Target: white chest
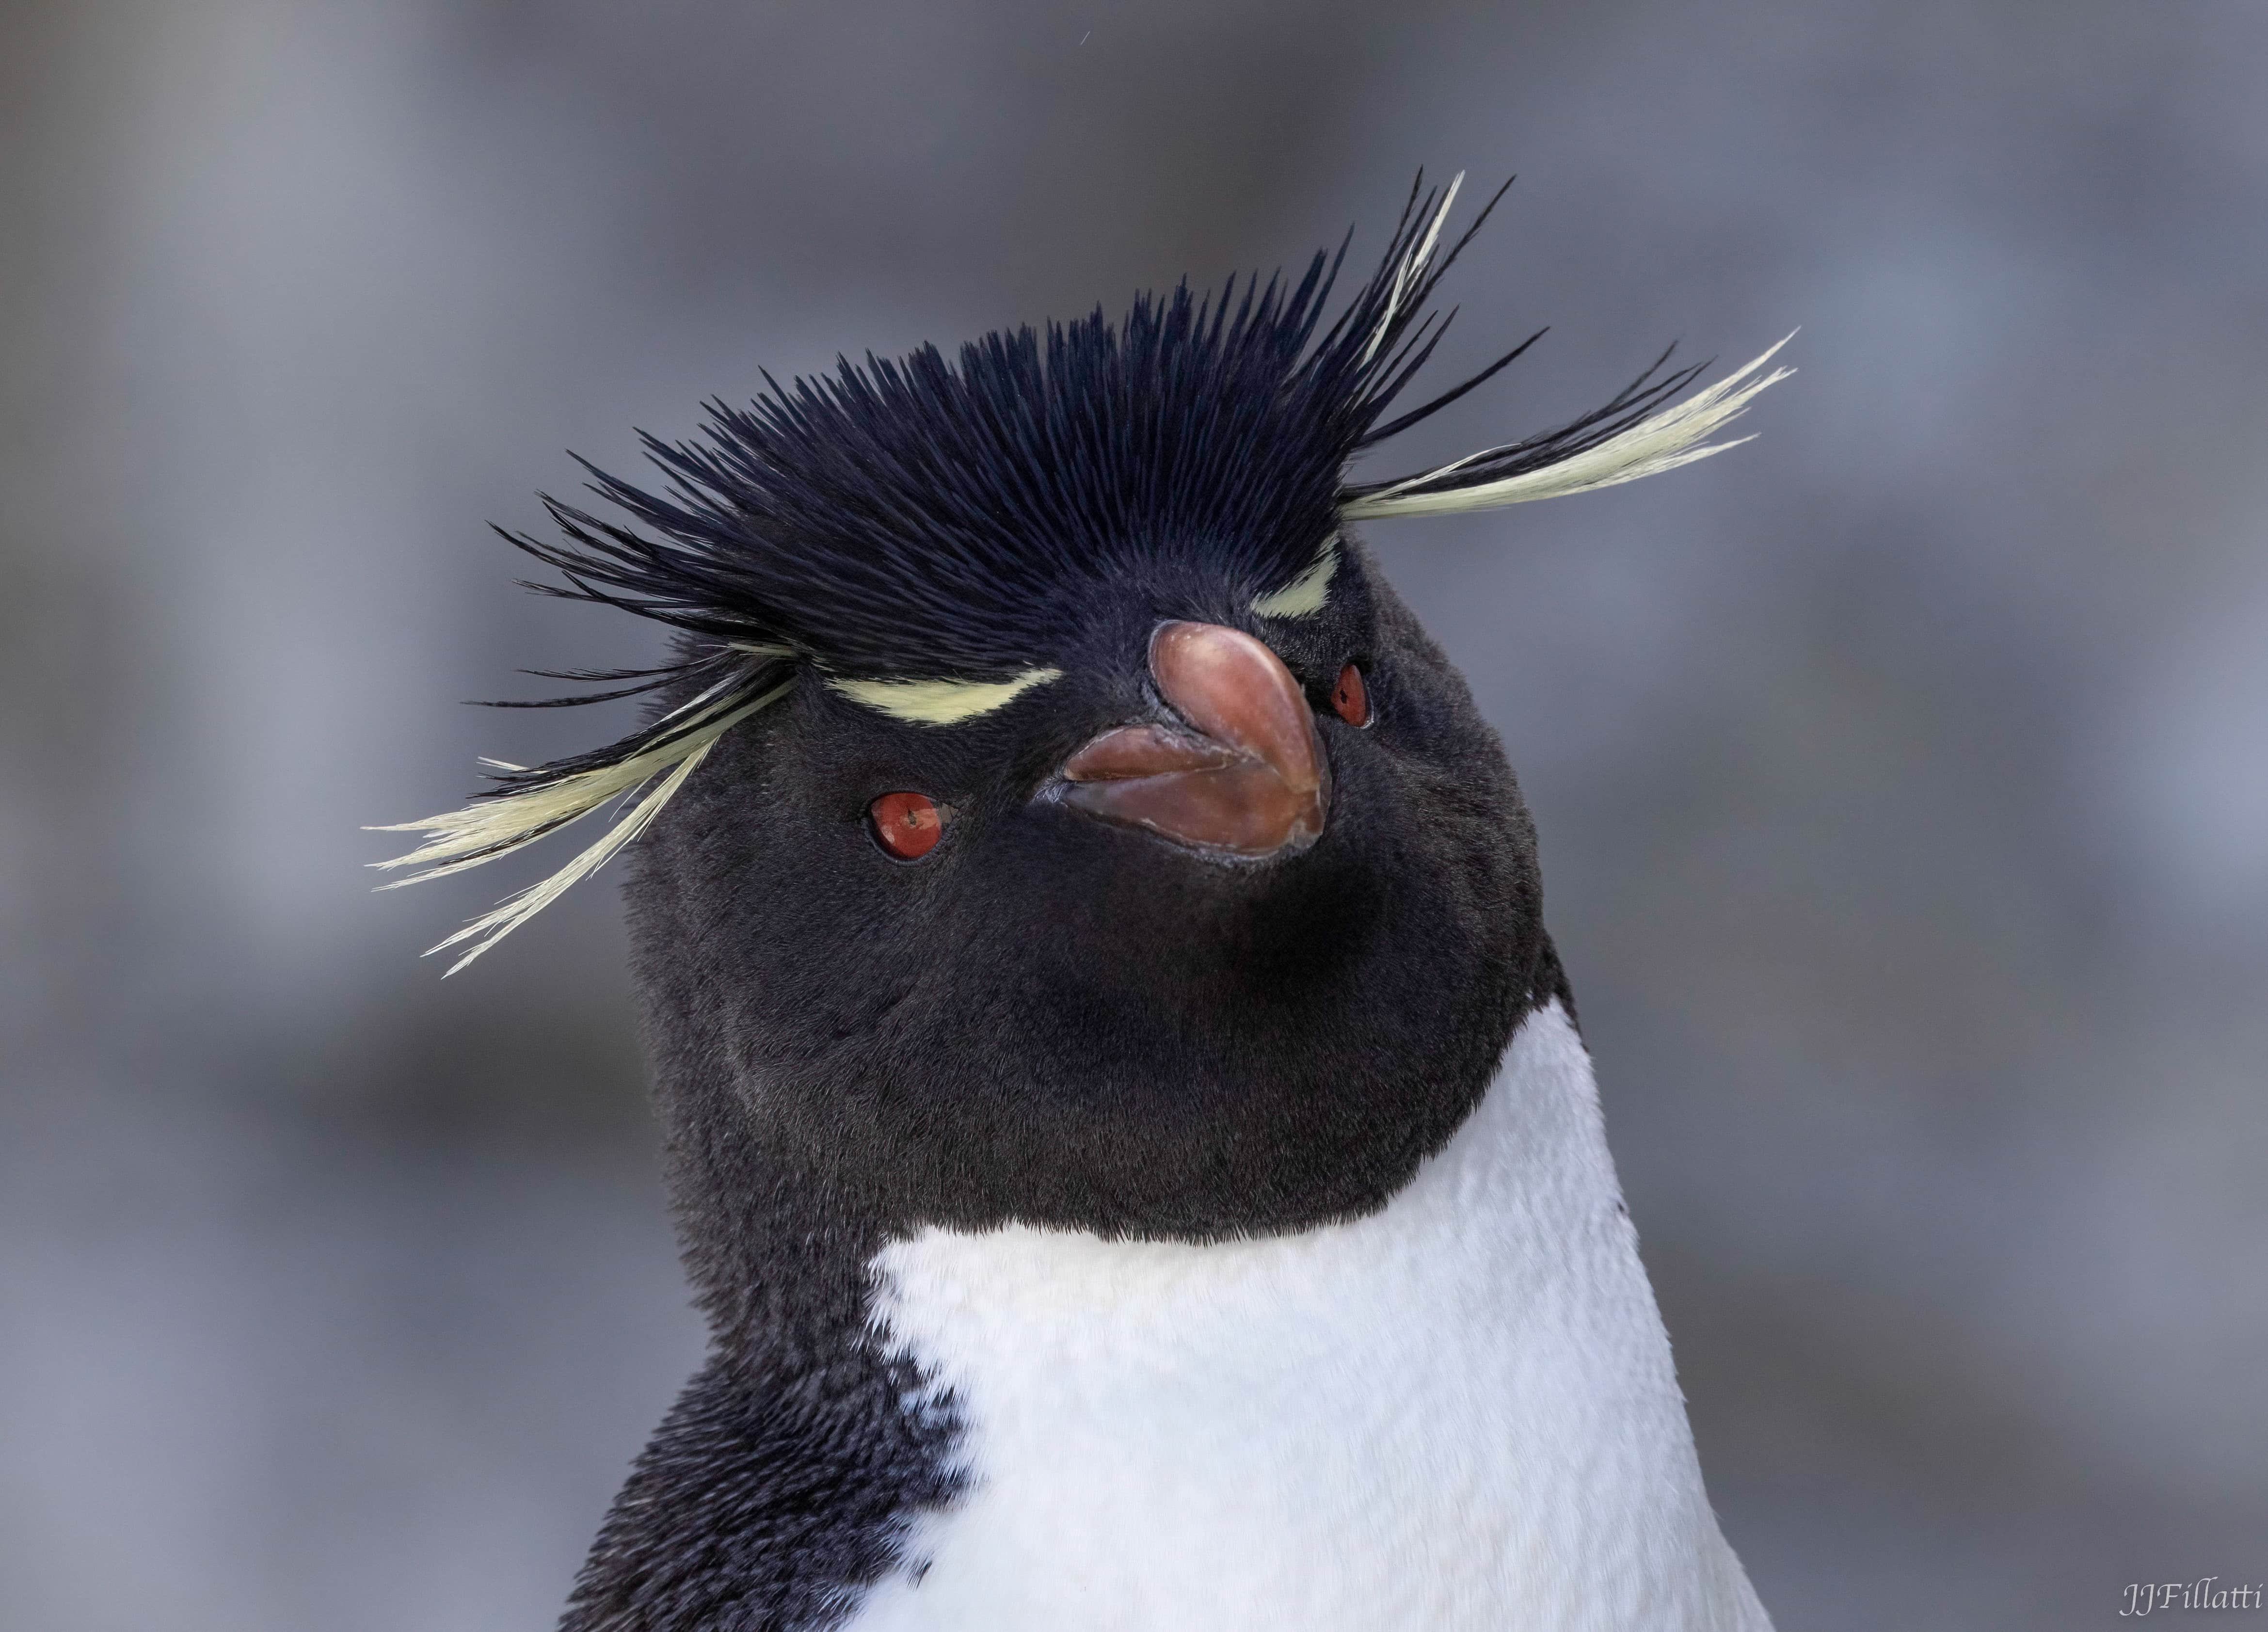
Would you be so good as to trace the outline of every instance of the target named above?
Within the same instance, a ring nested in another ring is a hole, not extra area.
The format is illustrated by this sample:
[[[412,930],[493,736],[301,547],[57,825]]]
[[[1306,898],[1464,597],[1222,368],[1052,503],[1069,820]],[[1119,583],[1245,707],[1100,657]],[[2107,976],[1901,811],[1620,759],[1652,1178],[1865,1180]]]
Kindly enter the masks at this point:
[[[916,1532],[910,1553],[927,1565],[876,1588],[849,1624],[859,1632],[1296,1628],[1314,1632],[1392,1628],[1757,1632],[1770,1626],[1708,1508],[1661,1327],[1607,1154],[1587,1054],[1556,1006],[1523,1025],[1488,1096],[1447,1147],[1379,1215],[1293,1236],[1215,1246],[1123,1242],[1020,1226],[972,1235],[933,1230],[878,1253],[879,1318],[890,1339],[954,1392],[965,1422],[969,1494]]]

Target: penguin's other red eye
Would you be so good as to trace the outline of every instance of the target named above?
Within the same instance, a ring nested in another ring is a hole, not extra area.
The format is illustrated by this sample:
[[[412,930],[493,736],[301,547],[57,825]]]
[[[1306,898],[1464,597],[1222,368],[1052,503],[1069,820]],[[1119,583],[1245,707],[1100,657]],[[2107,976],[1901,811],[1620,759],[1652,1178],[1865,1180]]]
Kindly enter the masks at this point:
[[[1371,720],[1371,709],[1362,672],[1354,663],[1349,663],[1342,670],[1335,684],[1332,695],[1332,705],[1337,715],[1349,724],[1359,728],[1366,726]]]
[[[928,796],[909,791],[893,791],[880,796],[870,804],[868,814],[875,840],[889,855],[906,861],[918,860],[934,849],[942,836],[943,820],[939,807]]]

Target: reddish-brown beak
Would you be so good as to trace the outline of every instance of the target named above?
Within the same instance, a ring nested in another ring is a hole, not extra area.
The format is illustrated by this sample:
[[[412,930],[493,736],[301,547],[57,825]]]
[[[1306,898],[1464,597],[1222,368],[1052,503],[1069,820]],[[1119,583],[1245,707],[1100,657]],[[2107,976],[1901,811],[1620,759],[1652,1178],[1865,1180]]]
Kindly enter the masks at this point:
[[[1185,723],[1131,724],[1105,731],[1080,748],[1061,768],[1060,801],[1107,820],[1145,828],[1197,851],[1254,859],[1303,850],[1321,836],[1329,804],[1328,768],[1310,706],[1289,670],[1264,643],[1241,631],[1209,624],[1172,621],[1159,628],[1151,640],[1149,661],[1159,691]]]

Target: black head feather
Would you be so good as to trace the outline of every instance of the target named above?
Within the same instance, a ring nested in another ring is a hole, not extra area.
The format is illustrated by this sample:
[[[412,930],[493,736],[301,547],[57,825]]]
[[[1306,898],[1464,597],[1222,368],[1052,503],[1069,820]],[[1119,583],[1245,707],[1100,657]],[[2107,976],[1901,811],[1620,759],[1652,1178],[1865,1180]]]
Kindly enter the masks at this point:
[[[741,409],[715,401],[696,440],[642,439],[663,483],[653,491],[588,465],[591,489],[620,518],[545,496],[561,536],[503,535],[562,577],[536,591],[619,607],[680,631],[679,660],[649,670],[556,675],[602,688],[519,706],[566,707],[660,691],[694,699],[605,746],[533,768],[502,768],[468,810],[402,826],[431,834],[425,846],[384,866],[427,866],[406,883],[509,853],[672,769],[806,669],[840,681],[907,679],[983,682],[1049,676],[1079,644],[1114,584],[1177,577],[1242,608],[1314,570],[1344,519],[1503,504],[1630,479],[1713,451],[1692,446],[1778,375],[1733,390],[1751,368],[1663,412],[1706,364],[1665,372],[1668,352],[1611,401],[1557,429],[1392,482],[1350,483],[1348,462],[1454,402],[1521,356],[1543,331],[1420,407],[1384,418],[1431,356],[1452,318],[1427,310],[1435,288],[1511,183],[1440,254],[1433,253],[1455,188],[1427,190],[1419,178],[1375,269],[1336,316],[1326,319],[1347,250],[1316,254],[1298,283],[1233,280],[1217,296],[1138,297],[1126,314],[985,335],[949,362],[934,346],[769,388]],[[455,936],[484,949],[556,893],[543,886]],[[1591,455],[1583,471],[1547,489],[1516,491],[1529,479]],[[576,864],[596,866],[633,827]]]
[[[630,526],[547,498],[564,542],[506,535],[568,581],[549,592],[615,605],[712,640],[784,646],[836,674],[997,677],[1048,662],[1079,621],[1096,583],[1129,570],[1183,562],[1254,598],[1297,577],[1335,530],[1344,470],[1446,328],[1424,304],[1463,241],[1412,276],[1411,261],[1442,201],[1414,191],[1379,268],[1328,327],[1322,322],[1344,254],[1316,255],[1296,286],[1232,283],[1218,296],[1138,297],[1119,323],[1098,312],[1071,324],[994,334],[963,346],[956,365],[932,347],[770,388],[744,409],[713,401],[699,441],[644,440],[667,486],[660,495],[591,467],[593,491],[625,512]],[[1454,392],[1395,423],[1397,430],[1454,398]]]

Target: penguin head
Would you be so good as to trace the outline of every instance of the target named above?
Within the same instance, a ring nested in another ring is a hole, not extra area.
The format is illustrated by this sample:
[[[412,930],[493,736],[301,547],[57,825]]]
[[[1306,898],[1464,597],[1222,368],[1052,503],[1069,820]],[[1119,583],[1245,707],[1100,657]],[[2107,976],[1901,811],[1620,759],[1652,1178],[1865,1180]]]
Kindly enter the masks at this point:
[[[1319,255],[1299,283],[1136,302],[1129,313],[859,365],[711,411],[700,441],[647,446],[666,484],[659,494],[593,471],[613,518],[549,500],[560,538],[507,537],[563,575],[556,592],[621,606],[677,630],[675,662],[618,679],[659,699],[648,724],[610,748],[530,770],[504,768],[484,800],[421,823],[423,878],[504,855],[620,798],[615,824],[565,868],[451,938],[477,954],[633,839],[633,953],[682,1186],[792,1188],[869,1226],[982,1228],[1011,1222],[1189,1240],[1296,1229],[1380,1206],[1476,1104],[1546,965],[1534,831],[1498,739],[1352,530],[1363,519],[1490,507],[1626,481],[1712,452],[1702,440],[1774,379],[1756,364],[1679,401],[1699,371],[1653,371],[1572,424],[1394,482],[1352,483],[1348,463],[1505,365],[1381,423],[1441,334],[1425,299],[1464,240],[1435,255],[1455,188],[1411,198],[1378,271],[1326,322],[1338,261]]]
[[[1244,588],[1185,571],[1125,575],[1035,660],[1057,674],[973,716],[940,724],[888,712],[851,685],[806,684],[726,737],[644,838],[629,893],[640,980],[663,1032],[697,1036],[814,1181],[900,1220],[973,1228],[1009,1221],[1195,1239],[1300,1226],[1378,1204],[1453,1130],[1478,1096],[1521,1010],[1542,943],[1534,834],[1501,748],[1449,665],[1344,537],[1328,605],[1297,619],[1257,615]]]

